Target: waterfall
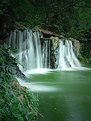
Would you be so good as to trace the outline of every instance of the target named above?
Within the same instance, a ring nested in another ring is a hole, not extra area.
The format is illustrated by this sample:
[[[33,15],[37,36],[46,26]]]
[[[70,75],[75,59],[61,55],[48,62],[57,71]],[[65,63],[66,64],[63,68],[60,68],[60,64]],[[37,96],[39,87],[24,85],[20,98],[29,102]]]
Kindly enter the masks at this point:
[[[53,60],[52,61],[51,54],[51,48],[52,44],[50,43],[53,41],[49,39],[51,38],[40,38],[41,33],[37,31],[34,32],[30,29],[29,29],[22,31],[16,30],[12,31],[10,35],[9,42],[9,46],[14,49],[16,50],[16,52],[12,52],[13,58],[14,56],[17,60],[20,70],[24,72],[33,69],[44,68],[48,68],[52,67],[50,65]],[[72,68],[76,67],[80,67],[80,64],[74,52],[74,48],[72,44],[72,41],[68,40],[61,40],[60,38],[59,43],[59,50],[57,52],[57,57],[56,61],[58,66],[58,68],[66,68],[70,67]]]
[[[14,30],[13,32],[12,30],[9,40],[9,46],[17,51],[17,52],[12,54],[17,60],[18,61],[20,70],[23,71],[29,70],[37,68],[43,68],[43,59],[42,55],[40,38],[40,33],[38,32],[34,32],[31,30],[23,30],[25,31]]]
[[[72,41],[68,40],[59,40],[59,57],[58,68],[62,68],[62,69],[66,68],[71,67],[71,68],[80,67],[80,63],[77,58],[74,52],[73,45],[72,46]]]
[[[46,38],[42,38],[42,51],[43,63],[43,67],[46,68],[50,68],[50,45],[51,47],[50,43],[50,39]]]

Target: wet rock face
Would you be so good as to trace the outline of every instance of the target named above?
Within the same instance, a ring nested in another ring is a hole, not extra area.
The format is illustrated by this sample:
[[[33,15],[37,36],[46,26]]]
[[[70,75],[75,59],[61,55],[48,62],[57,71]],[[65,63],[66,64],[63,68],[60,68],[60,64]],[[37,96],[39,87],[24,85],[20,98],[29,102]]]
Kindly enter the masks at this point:
[[[74,48],[75,54],[78,56],[80,52],[80,42],[77,40],[72,38],[68,38],[72,41]]]
[[[52,49],[51,60],[53,67],[53,68],[57,68],[58,64],[58,60],[59,46],[59,38],[57,37],[51,37],[52,43]]]
[[[6,15],[0,15],[0,44],[3,44],[5,40],[5,37],[6,39],[9,35],[12,29],[13,31],[14,27],[14,19],[8,14],[4,14]]]
[[[51,37],[52,41],[52,48],[53,48],[51,56],[52,56],[51,61],[52,63],[53,61],[52,65],[54,65],[54,68],[57,68],[59,64],[59,44],[61,40],[62,39],[60,39],[57,37]],[[80,42],[78,40],[71,38],[67,39],[70,41],[71,39],[73,46],[74,52],[76,55],[77,57],[79,55],[80,51]],[[65,38],[63,41],[65,45]]]
[[[58,47],[58,43],[59,39],[58,37],[51,37],[53,45],[54,50]]]

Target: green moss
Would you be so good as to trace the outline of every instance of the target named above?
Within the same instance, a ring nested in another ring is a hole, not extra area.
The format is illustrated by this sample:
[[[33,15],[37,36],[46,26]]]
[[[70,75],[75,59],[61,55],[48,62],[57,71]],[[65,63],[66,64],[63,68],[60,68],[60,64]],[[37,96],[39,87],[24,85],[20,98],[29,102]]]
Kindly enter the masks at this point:
[[[80,52],[78,56],[78,57],[82,63],[91,63],[91,52],[89,48],[88,49],[88,45],[86,41],[85,43],[82,43],[80,47]]]
[[[0,82],[0,95],[1,93],[0,98],[0,117],[1,121],[7,121],[5,120],[10,121],[10,120],[13,121],[35,121],[35,120],[37,116],[37,101],[33,94],[30,91],[23,87],[21,87],[17,81],[11,80],[10,82],[3,83],[1,84]],[[5,82],[7,80],[8,81],[10,81],[6,79],[6,80],[2,80]]]
[[[17,80],[13,77],[12,73],[9,71],[10,65],[14,66],[15,68],[15,63],[16,63],[14,59],[10,57],[8,53],[8,49],[5,48],[0,46],[0,121],[35,121],[37,119],[38,109],[38,102],[37,98],[31,91],[24,87],[20,86],[20,85]]]

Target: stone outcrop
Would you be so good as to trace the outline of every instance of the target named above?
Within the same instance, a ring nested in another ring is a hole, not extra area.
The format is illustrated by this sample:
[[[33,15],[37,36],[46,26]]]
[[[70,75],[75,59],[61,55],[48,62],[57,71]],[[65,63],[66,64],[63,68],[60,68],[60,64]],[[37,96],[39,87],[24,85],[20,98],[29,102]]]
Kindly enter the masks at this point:
[[[78,56],[80,52],[80,42],[77,40],[72,38],[68,38],[72,41],[74,48],[75,54]]]
[[[51,37],[52,43],[52,48],[53,48],[52,52],[53,50],[52,54],[53,52],[51,60],[54,62],[54,68],[57,68],[58,64],[57,60],[58,56],[59,46],[59,38],[57,37],[52,37],[54,36]]]

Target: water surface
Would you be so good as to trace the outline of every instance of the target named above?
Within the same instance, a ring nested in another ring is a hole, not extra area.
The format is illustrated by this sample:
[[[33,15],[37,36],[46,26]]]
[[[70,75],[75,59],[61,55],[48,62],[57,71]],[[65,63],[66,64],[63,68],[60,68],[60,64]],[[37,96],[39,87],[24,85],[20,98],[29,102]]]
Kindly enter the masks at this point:
[[[83,70],[75,71],[64,71],[58,70],[60,71],[53,71],[49,73],[43,74],[39,74],[31,75],[30,79],[31,81],[31,89],[33,92],[38,93],[39,99],[39,112],[38,121],[91,121],[91,70],[87,70],[81,71]]]

